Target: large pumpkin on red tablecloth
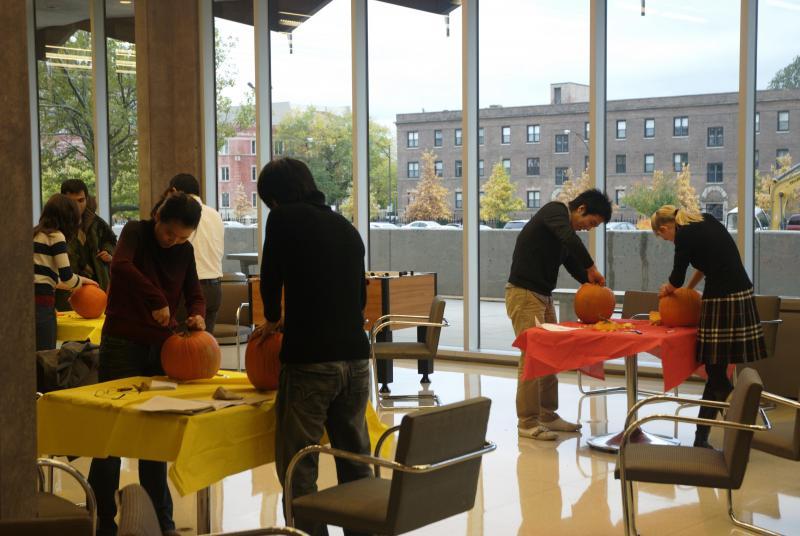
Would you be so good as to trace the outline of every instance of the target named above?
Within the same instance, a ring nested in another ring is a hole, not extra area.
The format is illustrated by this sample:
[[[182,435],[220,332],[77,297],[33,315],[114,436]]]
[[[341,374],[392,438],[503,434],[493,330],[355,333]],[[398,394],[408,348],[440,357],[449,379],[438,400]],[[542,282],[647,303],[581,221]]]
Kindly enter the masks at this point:
[[[82,286],[74,291],[70,297],[69,302],[74,311],[84,318],[89,319],[99,318],[104,312],[107,304],[107,295],[103,290],[96,286],[87,284]]]
[[[218,371],[221,363],[221,351],[215,338],[206,331],[189,331],[171,335],[163,345],[161,351],[161,363],[166,374],[172,378],[183,381],[199,379],[206,379],[214,377]]]
[[[686,326],[696,326],[699,324],[701,309],[701,296],[697,291],[685,287],[676,289],[675,293],[662,297],[659,301],[659,312],[661,319],[661,323],[665,326],[677,327]]]
[[[580,287],[575,296],[574,305],[575,312],[578,318],[583,322],[589,324],[593,324],[604,319],[608,319],[612,316],[615,305],[615,298],[613,293],[609,288],[595,284],[586,283]]]
[[[265,336],[252,337],[248,342],[245,359],[246,372],[249,380],[258,390],[277,390],[281,365],[279,356],[282,344],[282,335],[279,331]]]

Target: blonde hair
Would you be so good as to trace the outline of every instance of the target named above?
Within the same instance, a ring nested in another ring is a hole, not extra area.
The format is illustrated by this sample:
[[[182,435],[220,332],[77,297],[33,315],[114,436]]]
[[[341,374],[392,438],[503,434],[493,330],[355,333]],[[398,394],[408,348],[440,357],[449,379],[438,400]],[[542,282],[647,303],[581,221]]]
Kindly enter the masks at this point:
[[[703,221],[703,217],[699,212],[683,208],[678,208],[672,205],[664,205],[651,215],[651,225],[653,232],[657,234],[660,227],[670,223],[683,226],[698,222]]]

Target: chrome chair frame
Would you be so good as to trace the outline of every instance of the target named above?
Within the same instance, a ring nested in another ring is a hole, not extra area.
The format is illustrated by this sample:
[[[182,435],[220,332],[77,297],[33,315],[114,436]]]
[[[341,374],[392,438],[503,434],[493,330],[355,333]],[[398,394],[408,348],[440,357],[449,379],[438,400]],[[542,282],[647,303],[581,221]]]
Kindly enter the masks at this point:
[[[430,322],[428,316],[389,314],[380,317],[375,321],[370,331],[370,359],[373,370],[372,379],[376,407],[389,411],[414,409],[425,406],[419,405],[415,406],[399,407],[384,405],[382,400],[394,400],[398,401],[415,400],[431,400],[435,406],[441,406],[441,400],[433,393],[424,393],[413,395],[392,395],[380,392],[378,385],[377,368],[377,359],[375,355],[375,345],[377,341],[377,335],[386,328],[396,325],[401,325],[407,327],[435,327],[442,328],[449,327],[449,323],[445,317],[441,323]]]
[[[286,522],[288,527],[294,527],[294,518],[292,508],[293,493],[292,488],[292,478],[297,463],[303,458],[311,454],[317,453],[330,455],[334,457],[373,465],[376,473],[376,477],[380,479],[380,468],[384,467],[391,470],[409,473],[420,474],[432,472],[480,457],[496,449],[496,444],[490,441],[486,441],[481,449],[459,456],[431,464],[413,465],[407,465],[392,460],[388,460],[380,457],[380,450],[386,438],[391,434],[399,430],[401,426],[395,426],[386,430],[377,441],[374,455],[364,455],[320,445],[311,445],[302,449],[295,454],[288,465],[284,485],[284,501]]]
[[[250,310],[250,302],[243,302],[237,307],[236,314],[236,346],[237,356],[238,372],[242,372],[243,367],[242,367],[241,344],[241,337],[239,331],[241,324],[241,316],[242,312],[245,308]]]
[[[769,430],[769,425],[748,425],[732,421],[698,418],[667,414],[656,414],[644,417],[631,422],[638,409],[649,403],[670,401],[690,405],[701,405],[723,409],[730,407],[730,403],[704,400],[698,400],[664,395],[652,397],[638,402],[629,412],[625,422],[625,430],[620,444],[618,465],[622,490],[624,531],[626,536],[638,536],[635,521],[635,506],[634,493],[632,481],[628,481],[625,474],[625,452],[631,436],[640,426],[649,421],[662,420],[690,423],[756,432]],[[743,521],[737,518],[734,511],[732,489],[727,489],[728,514],[734,525],[766,536],[782,536],[779,534]]]
[[[51,478],[49,487],[52,491],[52,470],[57,469],[62,470],[71,476],[76,480],[83,490],[86,498],[86,507],[91,518],[92,530],[92,534],[95,533],[97,520],[97,505],[95,495],[90,485],[87,480],[79,471],[69,464],[61,461],[50,458],[38,458],[36,461],[37,466],[38,480],[42,490],[45,491],[44,484],[46,480],[43,467],[49,468]]]

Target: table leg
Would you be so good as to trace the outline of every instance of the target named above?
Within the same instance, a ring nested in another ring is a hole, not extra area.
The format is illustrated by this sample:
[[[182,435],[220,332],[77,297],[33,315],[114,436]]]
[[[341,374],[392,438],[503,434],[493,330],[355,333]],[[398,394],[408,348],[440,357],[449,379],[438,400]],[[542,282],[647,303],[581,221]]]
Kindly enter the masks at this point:
[[[625,370],[627,401],[627,410],[630,411],[636,403],[638,399],[638,353],[630,356],[625,356]],[[588,443],[591,448],[603,451],[615,453],[619,452],[619,447],[623,433],[622,431],[589,438]],[[645,432],[642,430],[636,430],[630,437],[630,443],[662,445],[680,445],[679,441],[669,438],[659,436]],[[637,419],[637,415],[633,415],[633,422]]]
[[[211,523],[210,492],[210,488],[207,487],[197,491],[196,495],[197,525],[197,534],[211,534]]]

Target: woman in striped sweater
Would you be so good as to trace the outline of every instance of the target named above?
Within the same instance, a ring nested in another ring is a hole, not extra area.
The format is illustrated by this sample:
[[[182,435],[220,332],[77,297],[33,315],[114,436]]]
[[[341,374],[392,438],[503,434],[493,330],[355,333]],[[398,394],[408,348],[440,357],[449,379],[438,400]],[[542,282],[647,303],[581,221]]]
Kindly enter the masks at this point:
[[[55,289],[73,290],[85,284],[98,285],[93,280],[74,274],[70,267],[70,262],[67,252],[67,242],[77,231],[80,224],[80,214],[77,204],[66,195],[56,194],[50,198],[44,207],[38,224],[33,230],[34,251],[33,255],[34,267],[34,284],[36,311],[36,351],[54,349],[56,345],[56,328]]]

